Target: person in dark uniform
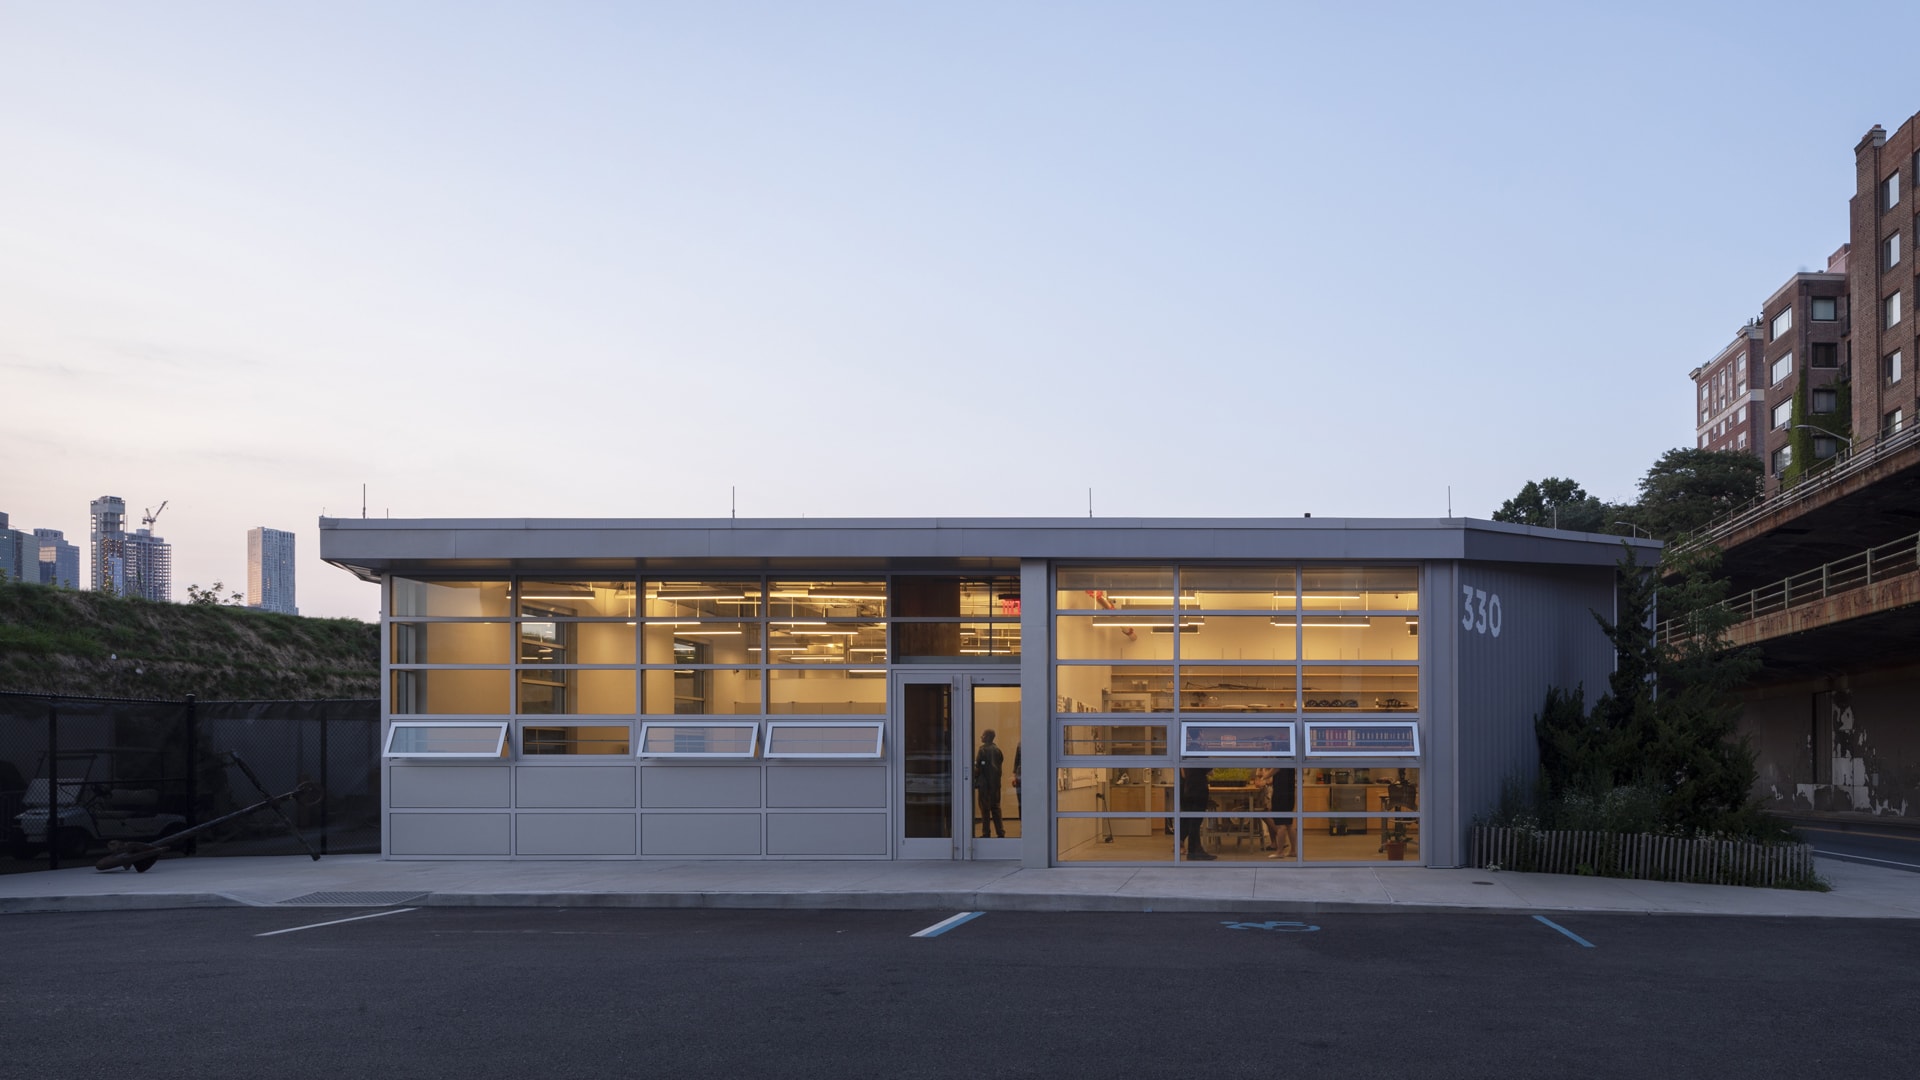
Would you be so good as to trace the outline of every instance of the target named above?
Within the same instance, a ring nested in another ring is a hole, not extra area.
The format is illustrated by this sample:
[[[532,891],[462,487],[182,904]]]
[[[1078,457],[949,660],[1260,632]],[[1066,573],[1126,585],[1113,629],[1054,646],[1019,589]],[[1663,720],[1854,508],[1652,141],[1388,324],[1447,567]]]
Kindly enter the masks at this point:
[[[1001,790],[1004,754],[995,744],[996,732],[992,729],[985,729],[981,735],[981,744],[975,756],[973,770],[973,782],[978,802],[980,837],[987,837],[990,824],[997,837],[1004,838],[1006,834],[1001,808]]]
[[[1179,809],[1184,812],[1203,812],[1208,809],[1210,800],[1209,781],[1211,769],[1201,768],[1182,768],[1180,772]],[[1218,858],[1203,849],[1201,832],[1204,821],[1196,817],[1181,817],[1179,833],[1185,859],[1196,861],[1210,861]]]

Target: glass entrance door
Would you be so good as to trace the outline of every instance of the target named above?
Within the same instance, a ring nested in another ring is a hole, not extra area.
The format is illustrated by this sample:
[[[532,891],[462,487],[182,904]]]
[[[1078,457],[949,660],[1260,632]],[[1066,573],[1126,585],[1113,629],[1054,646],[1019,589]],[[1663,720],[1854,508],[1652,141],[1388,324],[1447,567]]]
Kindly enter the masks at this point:
[[[950,672],[901,672],[894,700],[899,702],[900,857],[921,859],[1018,858],[1022,823],[1020,789],[1023,761],[1020,743],[1020,689],[1012,672],[954,674]]]

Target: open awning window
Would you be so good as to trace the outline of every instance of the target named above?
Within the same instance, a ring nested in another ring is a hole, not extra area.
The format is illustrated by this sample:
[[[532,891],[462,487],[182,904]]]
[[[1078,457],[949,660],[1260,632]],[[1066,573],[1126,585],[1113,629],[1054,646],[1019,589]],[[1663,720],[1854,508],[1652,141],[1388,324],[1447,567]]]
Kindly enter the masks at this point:
[[[384,756],[391,758],[473,759],[494,759],[505,757],[508,722],[431,722],[395,721],[390,728]]]

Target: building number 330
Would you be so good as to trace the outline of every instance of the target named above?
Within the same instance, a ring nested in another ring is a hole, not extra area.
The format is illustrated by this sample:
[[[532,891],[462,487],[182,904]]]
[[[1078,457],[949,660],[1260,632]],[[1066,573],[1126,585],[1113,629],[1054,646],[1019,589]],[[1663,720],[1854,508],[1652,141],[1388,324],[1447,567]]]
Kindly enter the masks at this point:
[[[1499,637],[1501,632],[1502,618],[1501,602],[1499,596],[1471,586],[1463,585],[1462,610],[1462,626],[1464,630]]]

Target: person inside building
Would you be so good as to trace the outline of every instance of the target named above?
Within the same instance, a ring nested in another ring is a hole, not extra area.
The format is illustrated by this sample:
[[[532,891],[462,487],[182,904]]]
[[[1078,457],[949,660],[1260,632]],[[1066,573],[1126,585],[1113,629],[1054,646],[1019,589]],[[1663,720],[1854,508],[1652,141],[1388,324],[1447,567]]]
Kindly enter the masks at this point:
[[[973,780],[979,811],[979,835],[983,838],[989,836],[989,826],[994,830],[992,834],[1003,839],[1006,835],[1001,806],[1001,790],[1004,754],[995,744],[996,732],[992,729],[985,729],[981,735],[981,744],[975,756]]]
[[[1182,768],[1180,772],[1179,808],[1184,813],[1199,813],[1208,809],[1210,801],[1209,779],[1212,769],[1200,768]],[[1195,861],[1212,861],[1218,857],[1204,851],[1202,840],[1203,818],[1182,816],[1180,823],[1180,837],[1185,859]]]

